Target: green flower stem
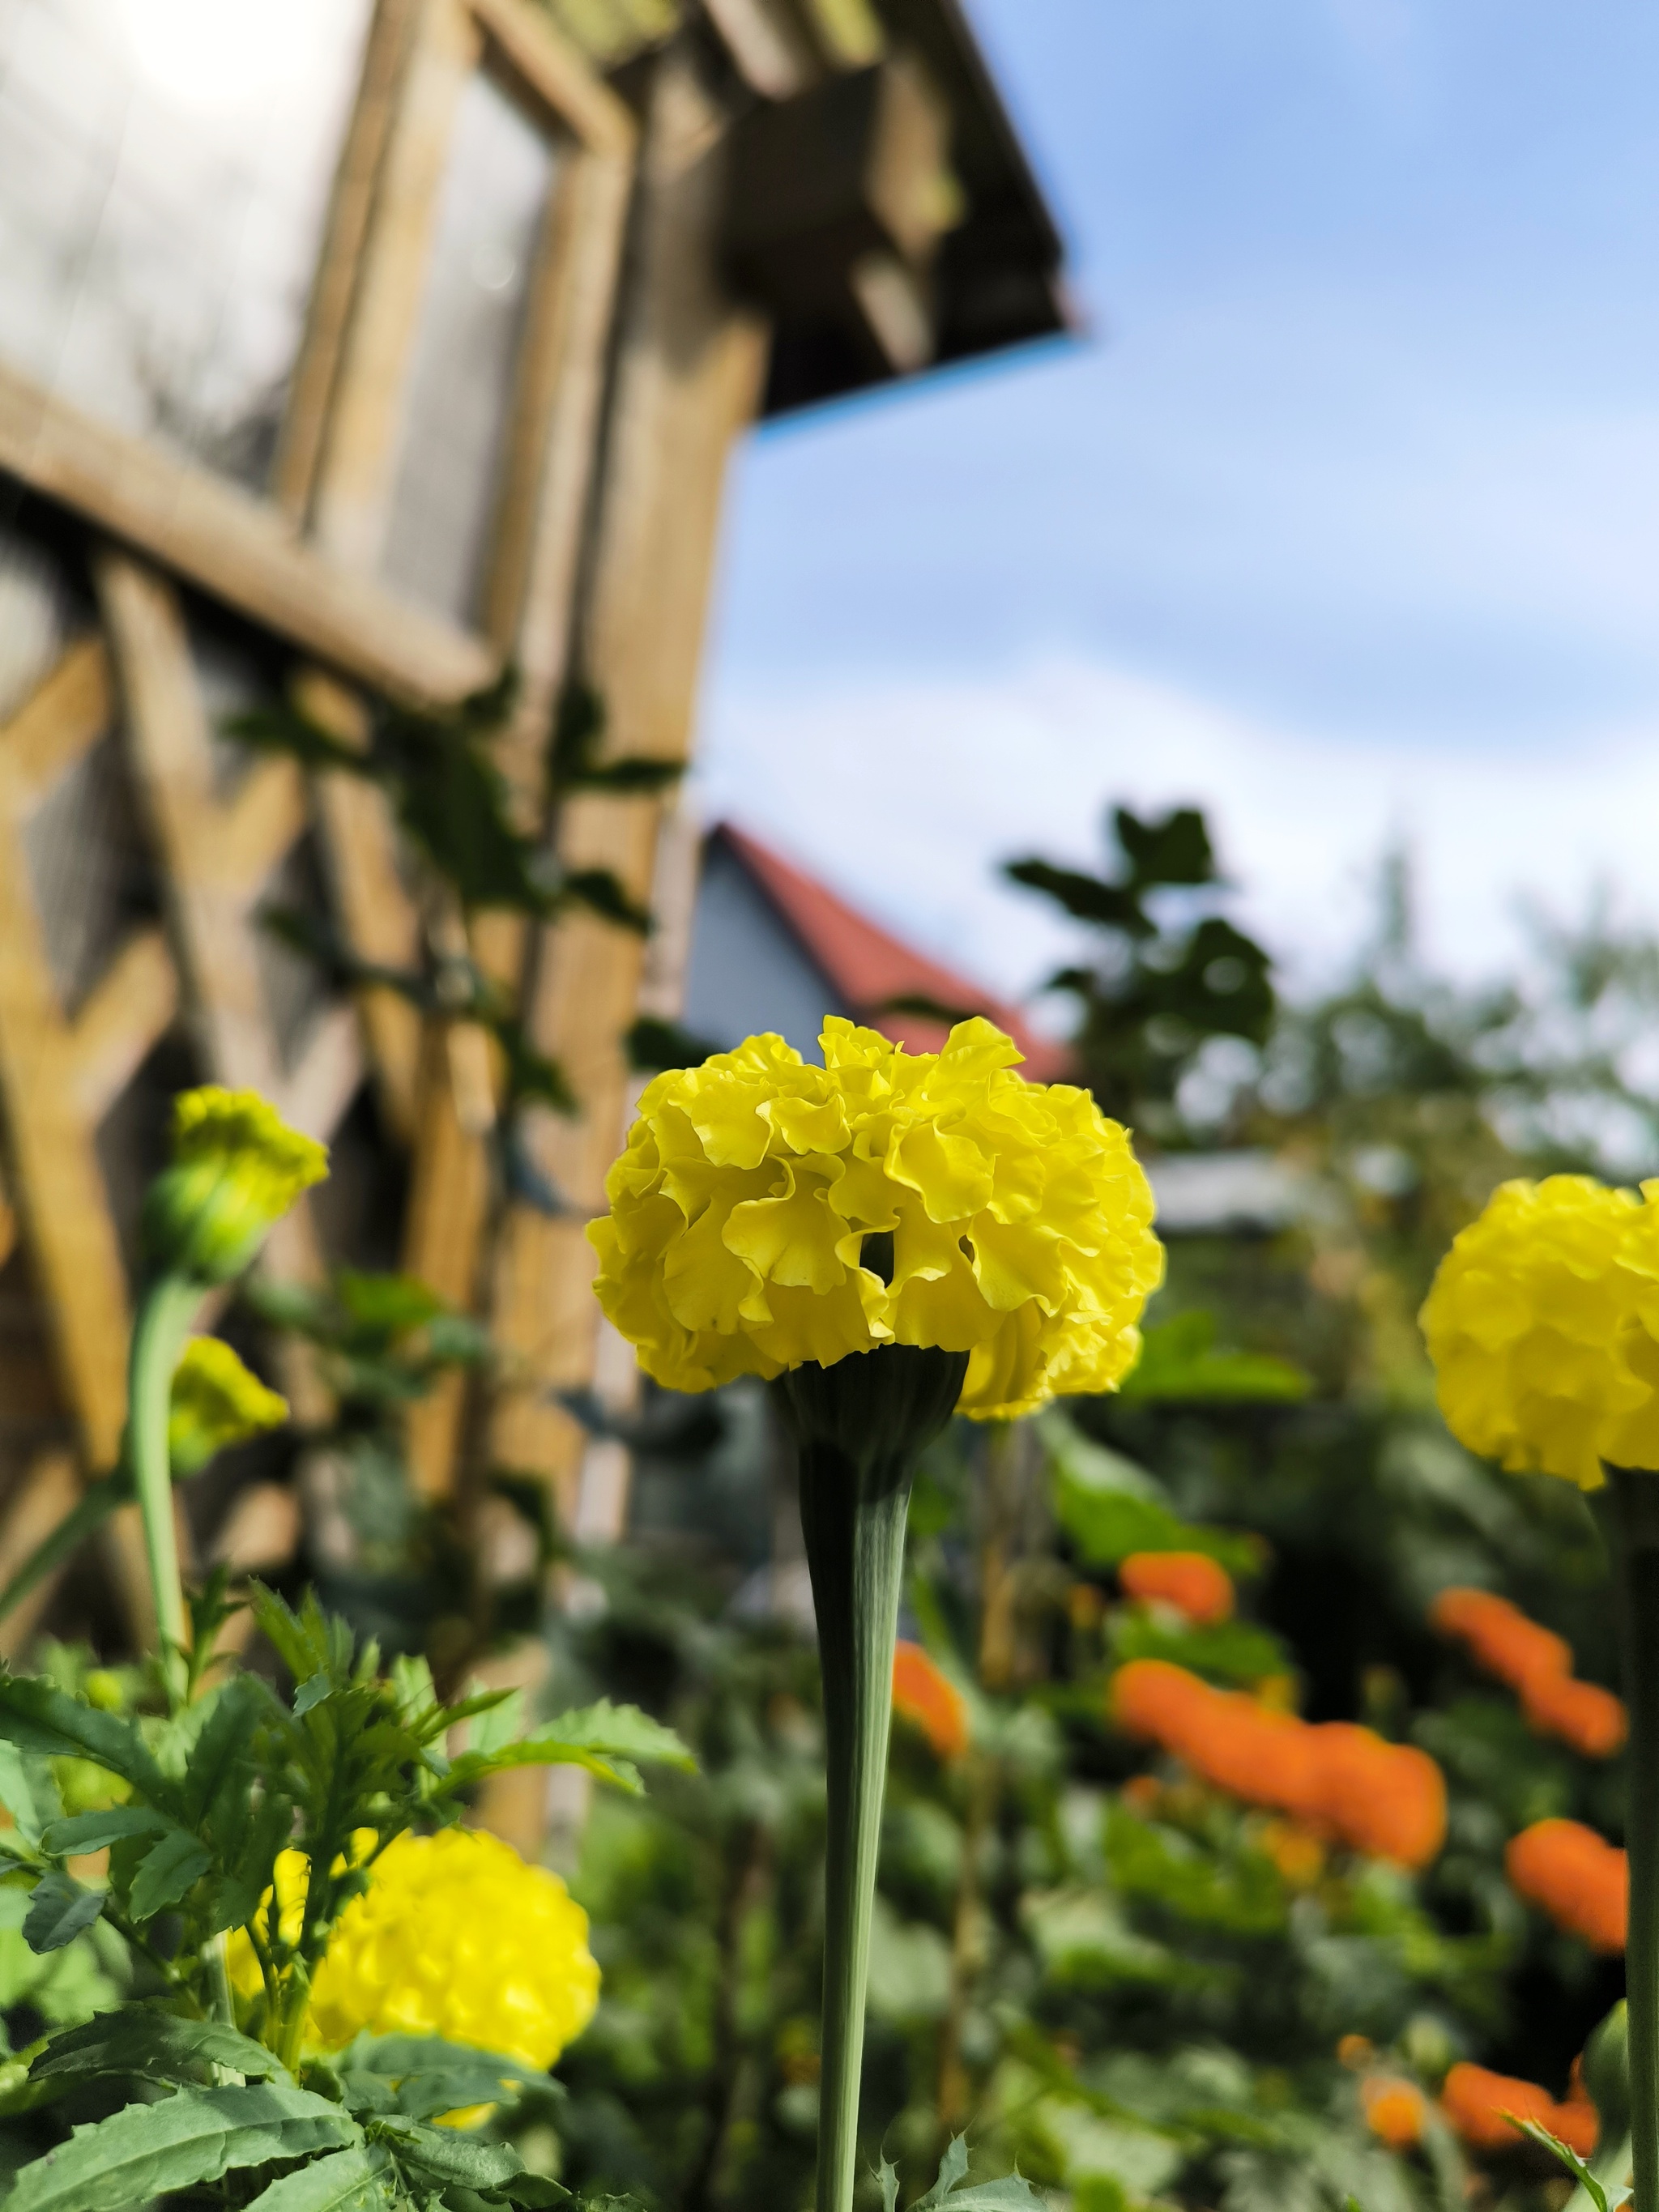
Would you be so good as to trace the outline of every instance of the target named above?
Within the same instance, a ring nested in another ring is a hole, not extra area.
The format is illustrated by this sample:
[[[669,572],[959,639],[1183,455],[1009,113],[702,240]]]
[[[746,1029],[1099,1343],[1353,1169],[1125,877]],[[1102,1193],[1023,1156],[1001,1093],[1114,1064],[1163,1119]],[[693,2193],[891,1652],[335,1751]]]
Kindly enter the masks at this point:
[[[1659,2209],[1659,1473],[1608,1468],[1630,1730],[1626,1832],[1630,1879],[1626,1967],[1635,2205],[1641,2212]]]
[[[916,1458],[947,1422],[961,1389],[967,1357],[904,1346],[844,1358],[829,1369],[805,1365],[784,1377],[784,1395],[799,1440],[802,1524],[817,1613],[823,1690],[828,1791],[824,1979],[817,2212],[850,2212],[854,2192],[866,1992],[891,1705],[892,1672],[908,1498]]]
[[[141,1301],[131,1338],[129,1374],[128,1449],[143,1528],[165,1676],[173,1696],[182,1695],[188,1626],[177,1547],[168,1443],[168,1426],[173,1376],[203,1296],[199,1285],[184,1277],[164,1273],[150,1283]]]

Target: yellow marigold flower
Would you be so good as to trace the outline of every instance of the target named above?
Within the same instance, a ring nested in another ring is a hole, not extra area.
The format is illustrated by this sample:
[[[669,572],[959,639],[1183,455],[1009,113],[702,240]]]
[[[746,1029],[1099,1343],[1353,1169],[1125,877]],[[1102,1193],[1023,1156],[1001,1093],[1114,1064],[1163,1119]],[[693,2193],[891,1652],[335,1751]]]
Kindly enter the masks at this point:
[[[326,1147],[290,1127],[258,1092],[205,1086],[178,1095],[174,1101],[172,1164],[155,1180],[146,1198],[143,1227],[149,1255],[166,1271],[210,1282],[228,1281],[251,1261],[264,1237],[304,1189],[327,1175]]]
[[[971,1354],[959,1410],[983,1419],[1012,1418],[1060,1394],[1110,1390],[1139,1354],[1138,1315],[1164,1273],[1150,1188],[1123,1131],[1080,1088],[1026,1082],[1014,1043],[982,1018],[957,1024],[939,1054],[910,1054],[877,1032],[832,1017],[823,1030],[823,1067],[808,1065],[776,1035],[760,1036],[692,1069],[660,1074],[646,1090],[627,1148],[606,1179],[610,1212],[588,1230],[601,1262],[595,1288],[605,1313],[637,1348],[644,1369],[665,1387],[697,1392],[749,1372],[769,1378],[811,1361],[823,1367],[891,1342]]]
[[[507,2055],[534,2069],[546,2068],[586,2026],[597,2005],[600,1974],[588,1948],[586,1917],[556,1875],[525,1862],[509,1846],[486,1832],[450,1828],[428,1838],[404,1834],[390,1844],[372,1869],[368,1889],[341,1912],[313,1979],[309,2022],[312,2039],[328,2049],[341,2048],[358,2033],[430,2034]],[[282,1936],[291,1943],[300,1933],[307,1875],[305,1856],[290,1849],[276,1861],[275,1886]],[[252,1999],[263,1986],[251,1942],[240,1929],[229,1944],[229,1968],[237,1988]],[[365,1830],[356,1841],[357,1856],[374,1837]]]
[[[1557,1176],[1538,1183],[1516,1180],[1499,1187],[1478,1219],[1459,1234],[1441,1264],[1420,1316],[1447,1423],[1465,1447],[1515,1472],[1547,1471],[1594,1490],[1604,1482],[1603,1464],[1659,1468],[1659,1182],[1644,1183],[1641,1196],[1579,1176]]]
[[[282,1425],[289,1418],[289,1402],[255,1377],[228,1344],[214,1337],[194,1337],[188,1341],[173,1378],[168,1425],[168,1456],[175,1475],[193,1474],[229,1445]]]

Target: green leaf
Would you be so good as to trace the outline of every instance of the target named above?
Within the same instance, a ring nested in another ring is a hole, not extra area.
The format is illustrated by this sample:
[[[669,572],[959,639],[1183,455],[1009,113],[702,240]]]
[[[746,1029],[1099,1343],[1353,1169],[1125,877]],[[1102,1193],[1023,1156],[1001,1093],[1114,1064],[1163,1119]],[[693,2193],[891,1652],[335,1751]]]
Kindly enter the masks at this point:
[[[525,1765],[575,1764],[637,1795],[642,1786],[635,1760],[657,1761],[692,1771],[696,1761],[676,1733],[632,1705],[616,1705],[603,1698],[590,1706],[568,1711],[531,1736],[488,1753],[465,1752],[453,1762],[443,1786],[446,1795],[468,1787],[486,1775]]]
[[[389,2152],[378,2144],[362,2144],[318,2159],[276,2181],[250,2203],[246,2212],[378,2212],[393,2203],[395,2183]]]
[[[32,1846],[40,1840],[40,1819],[27,1773],[16,1746],[0,1740],[0,1804],[10,1815],[21,1837]]]
[[[374,2136],[392,2144],[399,2163],[443,2185],[454,2185],[476,2191],[498,2188],[525,2171],[520,2154],[508,2144],[480,2141],[458,2130],[431,2126],[417,2120],[388,2117],[368,2123]]]
[[[1191,1403],[1298,1402],[1308,1396],[1312,1381],[1302,1369],[1270,1355],[1215,1350],[1215,1317],[1207,1312],[1195,1310],[1146,1329],[1140,1356],[1119,1388],[1124,1399],[1146,1403]]]
[[[1037,858],[1008,863],[1001,872],[1015,883],[1034,890],[1053,901],[1073,918],[1100,927],[1127,931],[1136,935],[1152,934],[1152,925],[1144,915],[1138,898],[1130,890],[1075,871],[1060,868]]]
[[[641,934],[648,934],[653,926],[649,911],[634,901],[615,873],[609,869],[595,868],[571,871],[562,877],[559,888],[562,896],[583,905],[600,917]]]
[[[357,2125],[336,2105],[284,2083],[269,2082],[246,2087],[180,2092],[154,2105],[127,2105],[105,2120],[75,2130],[69,2140],[21,2169],[6,2201],[7,2212],[130,2212],[167,2193],[216,2180],[228,2172],[350,2148],[362,2140]]]
[[[968,2154],[965,2136],[953,2136],[942,2158],[938,2176],[929,2191],[915,2203],[911,2212],[938,2212],[942,2206],[949,2212],[1042,2212],[1045,2199],[1017,2172],[985,2183],[963,2187],[968,2171]],[[892,2170],[883,2166],[882,2183],[889,2212],[894,2201],[888,2196],[887,2173]]]
[[[131,1910],[134,1921],[145,1923],[157,1913],[179,1903],[212,1863],[210,1852],[194,1837],[180,1828],[163,1838],[144,1857],[131,1887]]]
[[[52,1822],[41,1834],[40,1841],[45,1850],[59,1856],[82,1855],[100,1850],[118,1841],[135,1836],[163,1834],[173,1826],[166,1816],[143,1807],[116,1806]]]
[[[559,2089],[543,2069],[533,2069],[508,2056],[454,2043],[439,2037],[362,2034],[337,2055],[334,2062],[349,2099],[375,2102],[369,2094],[372,2085],[395,2086],[395,2107],[405,2116],[420,2120],[474,2105],[498,2103],[523,2087],[544,2092]]]
[[[99,1918],[104,1903],[103,1893],[88,1889],[59,1869],[48,1872],[35,1887],[21,1932],[30,1949],[40,1955],[62,1948]]]
[[[64,1694],[46,1680],[0,1674],[0,1737],[20,1748],[49,1756],[84,1758],[128,1781],[152,1805],[165,1810],[177,1809],[178,1793],[155,1761],[135,1723]]]
[[[1577,2181],[1595,2208],[1595,2212],[1615,2212],[1631,2201],[1631,2191],[1622,2189],[1616,2198],[1610,2199],[1595,2172],[1571,2148],[1534,2119],[1522,2120],[1511,2114],[1507,2116],[1511,2125],[1549,2152]]]
[[[131,2075],[161,2082],[183,2084],[199,2080],[211,2065],[228,2067],[251,2078],[289,2078],[282,2063],[271,2051],[219,2021],[189,2020],[142,2006],[130,2006],[99,2014],[52,2038],[29,2068],[31,2081],[64,2076]]]
[[[1087,1441],[1061,1417],[1049,1416],[1042,1424],[1052,1459],[1056,1517],[1081,1559],[1091,1566],[1115,1566],[1135,1552],[1195,1551],[1212,1557],[1236,1576],[1255,1574],[1262,1565],[1262,1545],[1256,1536],[1185,1522],[1164,1503],[1157,1481],[1121,1455]]]

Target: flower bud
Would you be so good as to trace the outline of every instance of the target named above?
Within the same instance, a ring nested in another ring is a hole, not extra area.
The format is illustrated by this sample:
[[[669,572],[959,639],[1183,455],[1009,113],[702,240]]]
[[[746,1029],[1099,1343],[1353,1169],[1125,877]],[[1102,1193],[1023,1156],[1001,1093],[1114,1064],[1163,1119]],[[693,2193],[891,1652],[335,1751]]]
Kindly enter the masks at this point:
[[[180,1094],[174,1100],[173,1161],[150,1185],[143,1209],[143,1239],[146,1256],[158,1271],[210,1285],[230,1281],[252,1261],[265,1237],[303,1190],[327,1175],[327,1152],[323,1146],[289,1127],[259,1093],[206,1086]]]

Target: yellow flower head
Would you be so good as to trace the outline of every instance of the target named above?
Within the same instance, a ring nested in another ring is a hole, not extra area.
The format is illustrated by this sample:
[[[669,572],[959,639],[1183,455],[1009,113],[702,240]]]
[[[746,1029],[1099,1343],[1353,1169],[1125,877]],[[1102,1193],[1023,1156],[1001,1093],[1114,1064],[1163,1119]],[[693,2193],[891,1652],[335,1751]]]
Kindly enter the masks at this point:
[[[1515,1472],[1547,1471],[1594,1490],[1604,1481],[1603,1462],[1659,1469],[1659,1182],[1644,1185],[1641,1196],[1579,1176],[1557,1176],[1539,1183],[1515,1180],[1498,1188],[1479,1218],[1459,1234],[1441,1264],[1420,1316],[1447,1423],[1465,1447]]]
[[[144,1208],[145,1242],[151,1258],[167,1270],[210,1283],[228,1280],[249,1263],[266,1234],[306,1188],[327,1175],[326,1147],[289,1127],[259,1093],[206,1086],[180,1094],[174,1099],[173,1162],[152,1183]]]
[[[600,1972],[587,1948],[587,1917],[554,1874],[526,1863],[509,1846],[486,1832],[450,1828],[430,1837],[403,1835],[390,1844],[373,1867],[368,1888],[341,1912],[313,1982],[309,2027],[313,2041],[338,2049],[359,2033],[429,2034],[509,2056],[534,2069],[546,2068],[586,2026],[597,2005]],[[305,1855],[292,1850],[282,1853],[275,1869],[280,1933],[291,1944],[301,1933],[307,1876]],[[252,1945],[240,1929],[230,1940],[229,1965],[234,1984],[251,1999],[263,1986]],[[354,1856],[361,1856],[373,1833],[360,1831]]]
[[[981,1018],[957,1024],[940,1054],[912,1055],[877,1032],[832,1017],[823,1031],[823,1066],[809,1066],[776,1035],[760,1036],[692,1069],[660,1074],[646,1090],[627,1148],[606,1179],[610,1212],[588,1230],[601,1261],[595,1288],[606,1315],[636,1346],[644,1369],[665,1387],[697,1392],[749,1372],[769,1378],[811,1361],[824,1366],[892,1342],[971,1354],[959,1409],[979,1418],[1012,1418],[1059,1394],[1110,1390],[1138,1356],[1138,1315],[1164,1273],[1150,1188],[1123,1131],[1078,1087],[1030,1084],[1014,1071],[1022,1056],[1010,1039]]]
[[[193,1474],[226,1447],[279,1425],[289,1417],[289,1402],[252,1374],[229,1345],[214,1337],[194,1337],[187,1342],[173,1379],[167,1434],[169,1457],[174,1475]]]

